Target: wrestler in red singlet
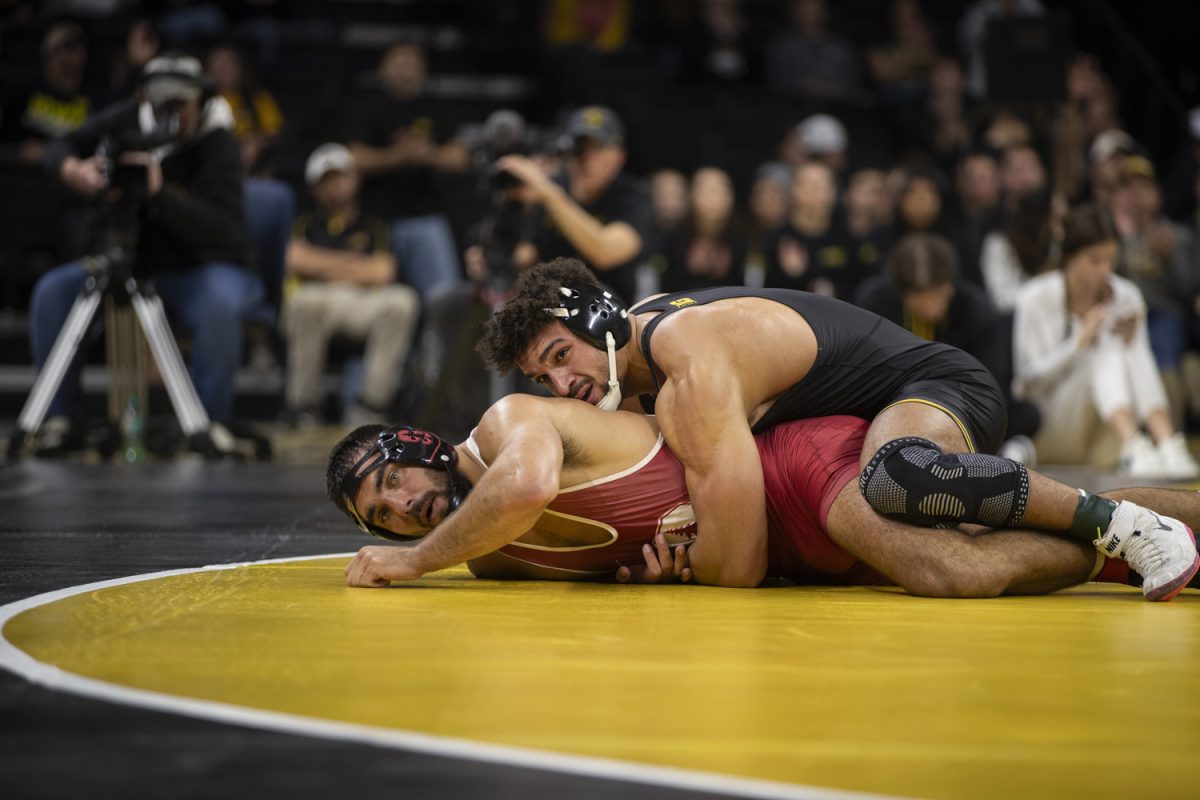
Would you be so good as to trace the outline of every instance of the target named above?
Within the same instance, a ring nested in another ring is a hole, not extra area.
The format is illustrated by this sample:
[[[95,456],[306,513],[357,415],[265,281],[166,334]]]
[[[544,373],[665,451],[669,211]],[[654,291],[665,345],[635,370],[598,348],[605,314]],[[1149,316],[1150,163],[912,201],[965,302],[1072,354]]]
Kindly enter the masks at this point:
[[[763,464],[768,514],[769,560],[767,575],[799,581],[846,584],[885,584],[891,582],[835,545],[823,530],[830,507],[843,487],[859,475],[858,462],[868,422],[854,417],[838,416],[785,422],[755,437]],[[547,547],[514,542],[498,550],[505,556],[538,566],[584,574],[609,574],[621,565],[632,566],[644,563],[641,549],[661,529],[670,545],[691,540],[696,536],[696,526],[685,484],[683,465],[665,446],[661,435],[653,450],[638,464],[618,474],[561,490],[534,529],[559,531],[568,538],[570,527],[586,528],[598,544],[570,547]],[[478,449],[470,439],[466,445],[478,461]]]

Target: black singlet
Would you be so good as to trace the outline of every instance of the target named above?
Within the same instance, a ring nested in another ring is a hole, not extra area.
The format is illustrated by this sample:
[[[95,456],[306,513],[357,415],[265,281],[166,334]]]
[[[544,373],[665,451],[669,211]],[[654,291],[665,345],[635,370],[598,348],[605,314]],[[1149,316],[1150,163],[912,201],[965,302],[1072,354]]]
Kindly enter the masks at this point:
[[[1003,396],[993,376],[974,357],[949,345],[924,340],[875,314],[839,300],[798,290],[723,287],[665,295],[636,305],[629,313],[661,312],[642,331],[641,345],[657,389],[660,385],[650,343],[655,329],[666,317],[693,307],[732,298],[761,298],[783,304],[802,316],[813,330],[819,348],[813,366],[803,378],[779,396],[764,416],[754,424],[754,434],[787,420],[842,414],[871,419],[888,406],[903,401],[925,402],[948,411],[961,426],[973,450],[993,453],[1003,441],[1006,419]],[[642,398],[643,406],[652,414],[653,396]]]

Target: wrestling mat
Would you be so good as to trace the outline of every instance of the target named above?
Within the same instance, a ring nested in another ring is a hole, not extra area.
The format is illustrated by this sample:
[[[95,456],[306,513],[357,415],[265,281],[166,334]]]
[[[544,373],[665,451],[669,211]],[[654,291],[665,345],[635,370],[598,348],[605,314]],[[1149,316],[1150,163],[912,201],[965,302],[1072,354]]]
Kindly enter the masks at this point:
[[[220,721],[472,759],[758,797],[846,797],[848,793],[939,798],[1195,797],[1200,739],[1200,592],[1188,590],[1168,604],[1149,604],[1133,589],[1093,584],[1048,597],[969,601],[924,600],[889,589],[783,587],[754,590],[477,581],[462,567],[386,590],[346,589],[343,554],[154,573],[41,594],[0,607],[0,664],[48,688]]]

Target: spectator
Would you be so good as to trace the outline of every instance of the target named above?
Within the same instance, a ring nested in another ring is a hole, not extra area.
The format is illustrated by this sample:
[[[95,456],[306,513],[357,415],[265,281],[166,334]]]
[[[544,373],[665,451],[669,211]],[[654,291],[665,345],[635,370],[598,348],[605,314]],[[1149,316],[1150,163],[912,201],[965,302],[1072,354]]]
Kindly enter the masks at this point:
[[[289,346],[286,397],[289,418],[300,425],[318,420],[328,342],[337,335],[365,342],[365,374],[358,404],[343,410],[343,424],[352,427],[384,418],[391,407],[421,309],[415,290],[394,282],[397,270],[384,222],[361,215],[358,199],[359,181],[351,153],[340,144],[324,144],[310,155],[304,173],[315,203],[315,212],[297,219],[287,254],[288,281],[283,308],[282,325]]]
[[[762,48],[752,35],[750,26],[741,11],[740,0],[700,0],[698,11],[680,33],[682,64],[682,77],[686,82],[705,83],[740,84],[758,80],[761,72],[760,55]]]
[[[650,231],[647,237],[646,250],[652,257],[665,254],[671,239],[688,215],[689,197],[688,179],[676,169],[659,169],[650,178],[650,188],[652,208],[652,219]],[[667,268],[664,262],[662,269]]]
[[[850,264],[847,269],[847,281],[841,296],[848,299],[854,297],[858,287],[863,281],[880,273],[884,258],[891,244],[890,228],[892,223],[892,210],[884,173],[877,169],[861,169],[851,176],[845,194],[846,228],[849,240],[849,254]]]
[[[661,289],[665,292],[683,291],[721,285],[741,285],[744,280],[744,264],[746,256],[746,240],[736,228],[734,213],[734,189],[729,175],[718,167],[704,167],[692,176],[689,215],[672,240],[668,252],[668,268],[662,279]]]
[[[941,233],[944,204],[941,177],[932,171],[920,169],[908,172],[903,177],[896,203],[897,212],[895,222],[896,240],[911,232],[930,232]]]
[[[1048,196],[1044,192],[1024,196],[998,229],[988,234],[984,241],[980,264],[983,284],[996,308],[1007,313],[1013,311],[1020,288],[1031,278],[1045,272],[1050,256],[1050,247],[1054,225]]]
[[[528,250],[531,259],[517,267],[562,256],[573,256],[581,258],[627,301],[637,300],[635,267],[645,246],[652,213],[648,189],[643,181],[623,172],[626,155],[623,124],[609,108],[589,105],[572,113],[565,132],[573,140],[573,152],[564,174],[549,176],[527,157],[512,154],[501,158],[497,165],[517,178],[523,185],[514,191],[519,198],[533,205],[526,241],[534,246]]]
[[[1061,268],[1031,279],[1018,293],[1014,327],[1015,395],[1038,405],[1044,422],[1036,441],[1041,460],[1057,463],[1084,463],[1099,456],[1092,452],[1098,434],[1107,431],[1116,437],[1120,446],[1119,468],[1126,476],[1192,478],[1200,472],[1183,438],[1170,423],[1165,392],[1150,349],[1142,295],[1133,283],[1113,273],[1119,248],[1116,232],[1104,211],[1092,205],[1074,209],[1065,220],[1061,249]],[[1139,432],[1143,423],[1154,441]]]
[[[790,29],[775,34],[768,42],[766,53],[766,82],[770,89],[781,94],[838,100],[850,99],[862,91],[861,71],[858,54],[852,45],[827,31],[828,7],[825,0],[792,0],[789,4]]]
[[[1004,206],[1007,211],[1014,211],[1023,197],[1046,191],[1048,186],[1046,173],[1041,158],[1033,147],[1026,144],[1012,146],[1005,151],[1002,158],[1000,179]]]
[[[41,74],[31,83],[19,84],[6,91],[0,103],[0,138],[5,156],[29,163],[40,162],[46,144],[51,140],[68,134],[80,126],[93,110],[92,101],[81,87],[87,63],[88,51],[83,32],[76,24],[62,23],[48,29],[41,42]]]
[[[1001,386],[1010,386],[1012,375],[1011,354],[1006,342],[1010,334],[1008,325],[997,312],[982,289],[959,279],[954,248],[945,238],[929,233],[911,233],[901,239],[888,255],[887,274],[874,277],[863,284],[857,296],[857,304],[886,318],[925,339],[947,343],[973,355],[994,375]],[[1037,432],[1040,416],[1035,405],[1009,398],[1007,430],[1010,441],[1002,451],[1007,457],[1017,457],[1024,463],[1032,463],[1034,452],[1031,437]]]
[[[766,251],[772,234],[787,221],[792,170],[782,162],[767,162],[757,168],[750,192],[750,224],[748,234],[748,248],[745,272],[746,285],[761,288],[764,284],[766,268]]]
[[[234,131],[241,145],[243,167],[250,176],[268,176],[272,174],[276,147],[284,125],[284,118],[278,105],[270,93],[258,85],[251,71],[246,66],[241,52],[233,44],[220,44],[209,51],[206,60],[206,73],[215,88],[231,107],[234,117]]]
[[[1109,205],[1118,185],[1120,169],[1125,158],[1138,152],[1137,143],[1129,134],[1121,130],[1113,129],[1102,133],[1094,139],[1089,150],[1089,172],[1090,194],[1092,202],[1105,206]]]
[[[441,127],[446,123],[439,106],[424,91],[427,67],[424,49],[413,43],[397,43],[388,48],[381,59],[378,74],[380,87],[358,103],[359,115],[352,123],[348,147],[364,180],[363,195],[365,211],[389,222],[392,247],[405,282],[414,287],[426,303],[437,291],[452,289],[463,281],[452,231],[441,207],[436,178],[437,172],[462,172],[469,166],[469,155],[464,145],[447,137]]]
[[[769,237],[766,252],[766,287],[800,289],[827,295],[844,297],[855,277],[848,274],[850,263],[848,237],[836,221],[834,212],[837,204],[837,189],[833,172],[826,163],[814,161],[801,166],[795,173],[791,188],[791,205],[788,221]]]
[[[984,285],[981,261],[987,237],[997,228],[1000,217],[1000,193],[999,170],[995,159],[988,152],[978,151],[967,155],[958,162],[956,173],[957,202],[950,215],[949,228],[959,251],[961,276],[978,285]],[[993,293],[992,298],[995,303],[998,299]]]
[[[146,64],[160,53],[161,42],[158,32],[152,20],[140,17],[132,23],[127,31],[125,48],[114,60],[110,83],[113,95],[118,98],[126,97],[135,92]]]
[[[139,118],[174,118],[178,135],[162,157],[146,152],[124,154],[124,159],[146,170],[145,200],[137,208],[140,231],[136,249],[138,269],[151,278],[170,315],[191,335],[191,375],[202,404],[213,422],[227,422],[232,411],[233,379],[241,355],[243,319],[265,295],[261,280],[246,269],[246,237],[243,207],[243,174],[229,106],[222,98],[205,96],[200,62],[191,57],[161,56],[147,65],[142,98],[131,98],[98,113],[70,134],[47,145],[44,165],[72,190],[97,197],[110,189],[102,157],[92,154],[105,133],[139,131]],[[74,301],[89,275],[80,261],[49,271],[35,286],[31,304],[31,339],[35,364],[43,366]],[[78,396],[81,361],[77,358],[50,407],[51,418],[43,428],[43,449],[54,452],[82,445]]]
[[[1116,272],[1132,281],[1139,289],[1145,302],[1150,346],[1163,377],[1174,409],[1181,410],[1183,405],[1180,372],[1183,354],[1186,348],[1187,323],[1184,317],[1185,303],[1195,290],[1197,281],[1190,271],[1185,235],[1168,220],[1160,216],[1161,196],[1152,163],[1143,156],[1127,156],[1121,164],[1116,188],[1110,199],[1110,210],[1120,246]]]

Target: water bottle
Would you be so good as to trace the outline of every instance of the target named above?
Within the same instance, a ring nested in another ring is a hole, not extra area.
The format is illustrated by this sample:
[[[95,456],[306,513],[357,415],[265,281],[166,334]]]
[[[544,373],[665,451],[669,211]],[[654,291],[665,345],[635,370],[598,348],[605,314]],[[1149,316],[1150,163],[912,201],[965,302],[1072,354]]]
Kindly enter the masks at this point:
[[[148,459],[144,446],[145,421],[140,409],[139,397],[134,395],[130,397],[122,416],[120,425],[123,442],[123,459],[125,463],[143,463]]]

